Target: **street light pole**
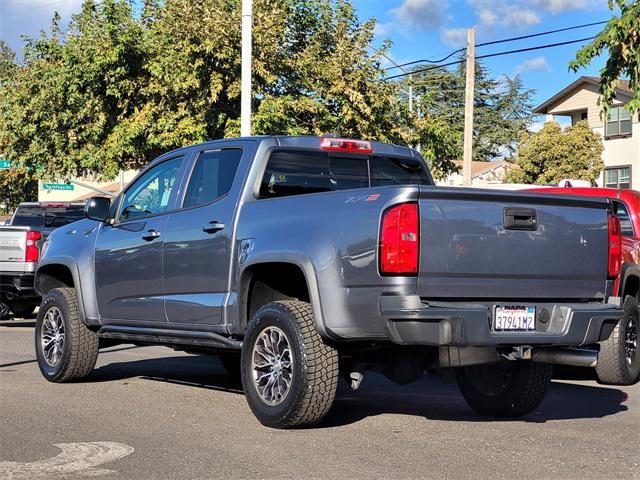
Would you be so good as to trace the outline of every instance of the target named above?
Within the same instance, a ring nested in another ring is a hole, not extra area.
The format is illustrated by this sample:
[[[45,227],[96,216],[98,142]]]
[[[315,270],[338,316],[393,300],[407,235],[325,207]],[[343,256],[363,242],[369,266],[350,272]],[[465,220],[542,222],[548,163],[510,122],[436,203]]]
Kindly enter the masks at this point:
[[[242,0],[242,23],[241,42],[242,42],[241,51],[241,136],[251,136],[251,102],[252,98],[251,89],[252,35],[252,0]]]

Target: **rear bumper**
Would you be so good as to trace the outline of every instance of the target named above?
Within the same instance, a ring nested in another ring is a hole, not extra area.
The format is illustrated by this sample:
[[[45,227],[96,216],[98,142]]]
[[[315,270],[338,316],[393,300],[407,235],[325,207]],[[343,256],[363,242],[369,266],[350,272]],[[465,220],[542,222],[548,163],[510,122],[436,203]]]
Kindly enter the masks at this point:
[[[389,337],[394,343],[406,345],[461,346],[522,346],[526,345],[547,346],[578,346],[591,344],[607,339],[622,316],[622,310],[613,305],[593,303],[585,304],[563,304],[518,302],[511,300],[506,302],[537,306],[536,332],[496,332],[491,329],[493,310],[493,304],[445,303],[424,303],[418,296],[381,296],[380,301],[380,310],[386,325]],[[539,313],[546,311],[546,319]]]
[[[31,272],[24,273],[0,271],[0,291],[4,294],[8,293],[12,295],[16,295],[21,298],[38,297],[38,296],[34,288],[34,282],[35,274]]]

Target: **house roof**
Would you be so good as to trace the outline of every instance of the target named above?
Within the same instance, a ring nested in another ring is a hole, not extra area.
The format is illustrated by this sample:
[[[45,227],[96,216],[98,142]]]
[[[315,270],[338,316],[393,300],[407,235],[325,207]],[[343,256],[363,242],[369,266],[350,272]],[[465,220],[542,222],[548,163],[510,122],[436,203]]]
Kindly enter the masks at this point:
[[[583,84],[588,84],[596,86],[599,88],[601,83],[601,78],[593,76],[583,76],[578,79],[556,94],[534,109],[534,114],[546,114],[551,106],[567,95],[572,91]],[[619,80],[616,92],[624,96],[634,96],[627,80]]]
[[[510,168],[514,165],[504,160],[497,160],[495,161],[472,161],[472,178],[479,176],[501,167],[504,166]],[[453,162],[460,168],[460,174],[462,171],[463,163],[460,159]]]
[[[110,192],[116,195],[120,192],[120,182],[116,182],[98,188]],[[92,191],[77,198],[72,201],[83,201],[95,196],[100,196],[99,192],[95,191]]]

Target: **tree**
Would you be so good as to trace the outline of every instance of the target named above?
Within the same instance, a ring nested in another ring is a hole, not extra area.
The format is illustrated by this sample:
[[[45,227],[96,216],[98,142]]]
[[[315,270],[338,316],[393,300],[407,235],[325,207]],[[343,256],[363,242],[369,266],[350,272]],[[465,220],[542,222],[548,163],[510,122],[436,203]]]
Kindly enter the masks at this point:
[[[530,126],[532,119],[532,99],[535,92],[530,89],[525,89],[519,76],[496,79],[491,78],[488,71],[481,62],[476,62],[476,70],[474,101],[474,125],[473,160],[485,161],[512,155],[520,132]],[[427,109],[432,115],[449,123],[456,132],[458,148],[462,149],[464,123],[465,65],[463,62],[458,69],[452,71],[445,68],[435,68],[413,75],[411,80],[405,79],[401,86],[406,90],[410,81],[414,83],[414,92],[421,98],[421,108]]]
[[[15,53],[11,49],[4,40],[0,40],[0,86],[9,79],[15,67]]]
[[[517,168],[511,171],[507,178],[509,182],[532,184],[556,184],[564,178],[587,180],[594,183],[604,168],[604,164],[601,157],[604,148],[600,134],[592,131],[585,120],[563,130],[557,122],[547,122],[539,133],[532,133],[522,132],[519,139],[517,156],[515,161]]]
[[[121,168],[139,168],[162,152],[205,140],[239,134],[240,92],[240,0],[165,0],[145,0],[140,17],[136,15],[127,0],[85,0],[80,13],[74,17],[63,42],[56,16],[49,34],[27,42],[24,62],[12,73],[0,99],[0,115],[8,120],[0,125],[0,134],[7,156],[23,166],[40,167],[44,178],[75,176],[87,169],[106,179],[113,178]],[[411,116],[397,99],[394,85],[386,82],[379,58],[368,51],[373,38],[374,20],[360,22],[350,0],[254,0],[253,125],[254,134],[334,134],[424,146],[423,154],[432,161],[436,174],[445,174],[454,167],[446,158],[455,158],[454,131],[445,121],[428,116]]]
[[[0,214],[5,214],[12,213],[20,202],[37,200],[38,188],[38,183],[31,171],[25,168],[0,169]]]
[[[625,106],[632,114],[640,110],[640,2],[636,0],[609,0],[609,6],[612,11],[617,6],[620,10],[620,16],[613,16],[591,44],[585,46],[578,51],[575,60],[570,63],[570,69],[576,72],[582,67],[587,66],[606,49],[609,55],[607,62],[600,72],[601,79],[600,92],[602,96],[601,105],[605,116],[615,97],[616,87],[620,78],[625,77],[629,78],[629,85],[634,94],[633,99]]]

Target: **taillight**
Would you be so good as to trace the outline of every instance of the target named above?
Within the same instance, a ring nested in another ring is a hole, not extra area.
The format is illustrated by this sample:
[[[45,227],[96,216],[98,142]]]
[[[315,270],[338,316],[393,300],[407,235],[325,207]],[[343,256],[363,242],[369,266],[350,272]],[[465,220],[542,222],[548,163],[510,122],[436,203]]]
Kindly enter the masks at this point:
[[[616,277],[620,274],[622,261],[622,239],[620,223],[618,217],[611,213],[609,213],[608,220],[608,273],[609,277]]]
[[[382,220],[379,255],[380,273],[387,275],[416,275],[418,271],[419,257],[419,211],[417,203],[404,203],[392,207],[384,212]]]
[[[36,242],[42,238],[41,232],[36,231],[26,231],[26,241],[25,262],[38,262],[39,258],[39,250],[36,244]]]
[[[322,137],[320,140],[320,150],[339,151],[355,153],[372,153],[371,143],[368,141],[349,139],[345,139],[326,137]]]

